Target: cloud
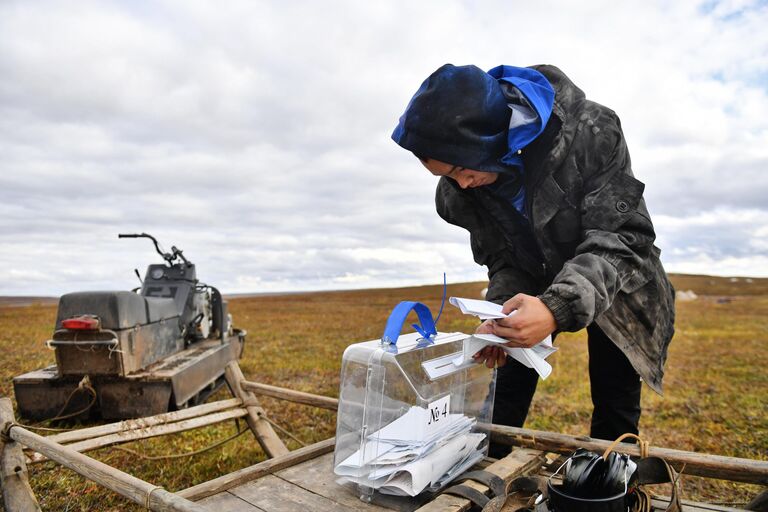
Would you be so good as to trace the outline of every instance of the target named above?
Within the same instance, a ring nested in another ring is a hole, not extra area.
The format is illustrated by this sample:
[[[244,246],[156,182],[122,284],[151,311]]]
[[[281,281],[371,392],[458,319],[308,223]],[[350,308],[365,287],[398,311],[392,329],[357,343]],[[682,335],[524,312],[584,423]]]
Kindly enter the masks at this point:
[[[766,256],[768,177],[768,31],[768,6],[763,2],[649,2],[637,4],[596,1],[569,6],[551,0],[523,6],[501,1],[474,4],[461,1],[387,2],[254,2],[242,0],[215,4],[208,2],[2,2],[0,11],[0,221],[0,294],[56,294],[78,289],[134,287],[132,269],[154,260],[149,244],[116,240],[118,231],[147,231],[182,248],[199,266],[199,276],[229,293],[401,285],[439,281],[444,270],[452,281],[484,279],[484,270],[473,263],[466,232],[442,222],[434,212],[434,179],[388,138],[397,119],[423,78],[444,62],[479,65],[553,63],[565,71],[590,97],[618,111],[630,146],[636,176],[647,184],[646,195],[667,265],[677,271],[759,273]]]

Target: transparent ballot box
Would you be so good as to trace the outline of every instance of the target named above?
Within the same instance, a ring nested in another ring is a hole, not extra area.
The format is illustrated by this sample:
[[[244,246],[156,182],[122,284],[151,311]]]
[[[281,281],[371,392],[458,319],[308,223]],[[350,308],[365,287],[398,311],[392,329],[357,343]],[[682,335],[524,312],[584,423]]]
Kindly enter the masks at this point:
[[[409,496],[438,490],[488,454],[489,428],[492,418],[496,371],[466,359],[463,342],[471,336],[461,333],[436,333],[430,312],[423,304],[406,302],[394,309],[383,338],[350,345],[343,354],[333,471],[343,480],[357,485],[361,499],[372,499],[375,493]],[[418,332],[398,336],[405,317],[413,308],[417,311],[422,326],[414,325]]]

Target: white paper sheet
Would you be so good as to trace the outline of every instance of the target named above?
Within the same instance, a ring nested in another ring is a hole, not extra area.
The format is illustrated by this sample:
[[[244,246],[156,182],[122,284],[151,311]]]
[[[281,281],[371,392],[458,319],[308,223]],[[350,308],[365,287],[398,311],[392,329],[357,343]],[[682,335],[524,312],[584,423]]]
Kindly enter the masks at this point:
[[[429,486],[434,486],[465,468],[467,463],[481,458],[484,451],[477,449],[487,435],[471,432],[477,421],[463,414],[445,413],[439,421],[428,428],[422,428],[430,418],[428,409],[413,406],[401,416],[367,437],[361,450],[354,453],[334,468],[336,474],[354,482],[391,494],[415,496]]]
[[[502,306],[488,301],[454,297],[450,297],[449,303],[459,308],[463,314],[467,314],[477,316],[483,320],[503,318],[510,316],[502,313]]]
[[[373,469],[367,478],[351,475],[348,480],[365,485],[389,494],[415,496],[431,485],[451,476],[470,459],[482,456],[482,452],[475,452],[486,435],[481,433],[465,433],[449,440],[446,444],[424,456],[404,465],[395,468],[387,467],[377,467]]]
[[[548,336],[532,348],[523,348],[502,346],[503,350],[511,357],[528,367],[534,369],[545,380],[551,373],[552,367],[545,359],[557,350],[552,344],[552,336]],[[511,316],[517,312],[513,311],[508,315],[504,315],[500,305],[486,301],[465,298],[451,297],[449,302],[460,309],[463,313],[477,316],[482,319],[495,319]],[[488,345],[503,345],[509,341],[493,334],[476,334],[464,340],[464,349],[461,357],[457,357],[453,361],[454,365],[458,366],[472,359],[473,355]]]
[[[544,359],[557,350],[556,348],[552,346],[551,336],[549,336],[543,341],[531,348],[524,348],[503,346],[508,340],[499,337],[491,334],[475,334],[465,340],[463,354],[453,360],[454,365],[458,366],[463,364],[472,359],[472,356],[485,347],[491,345],[502,345],[502,349],[511,357],[525,365],[526,367],[534,369],[545,380],[551,373],[553,367]]]

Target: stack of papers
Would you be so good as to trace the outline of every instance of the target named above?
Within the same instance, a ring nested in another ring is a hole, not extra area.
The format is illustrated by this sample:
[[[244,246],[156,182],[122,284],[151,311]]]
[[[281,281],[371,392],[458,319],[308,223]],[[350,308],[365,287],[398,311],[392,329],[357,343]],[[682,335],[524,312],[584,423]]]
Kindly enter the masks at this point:
[[[486,434],[470,432],[477,421],[462,414],[446,414],[432,428],[425,428],[429,423],[429,410],[413,405],[405,414],[366,438],[361,448],[335,467],[334,472],[352,482],[374,488],[383,493],[406,496],[415,496],[426,489],[436,490],[479,460],[483,457],[483,450],[479,448]]]
[[[534,369],[545,380],[551,373],[552,367],[545,359],[557,350],[553,345],[551,336],[548,336],[538,344],[530,348],[507,347],[503,345],[509,341],[493,334],[475,334],[464,340],[463,354],[452,361],[458,366],[472,359],[473,355],[488,345],[501,345],[503,350],[511,357],[528,367]],[[502,306],[491,302],[473,299],[451,297],[449,302],[460,309],[462,313],[476,316],[483,320],[504,318],[514,315],[517,311],[513,311],[507,315],[502,313]]]

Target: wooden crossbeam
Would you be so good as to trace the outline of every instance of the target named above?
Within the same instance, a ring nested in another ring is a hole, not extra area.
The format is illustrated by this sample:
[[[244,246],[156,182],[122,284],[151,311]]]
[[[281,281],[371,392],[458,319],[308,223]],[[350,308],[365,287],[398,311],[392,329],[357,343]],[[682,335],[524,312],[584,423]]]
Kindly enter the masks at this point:
[[[336,411],[338,407],[338,399],[279,387],[245,380],[242,383],[242,387],[259,395],[267,396],[292,402],[326,409]]]
[[[270,424],[264,417],[264,411],[259,405],[256,396],[250,391],[242,387],[242,383],[245,379],[239,366],[236,361],[232,361],[225,367],[225,377],[230,388],[237,398],[241,399],[248,413],[246,417],[246,421],[253,432],[257,440],[265,452],[270,457],[275,457],[287,454],[289,450],[275,432]]]
[[[157,425],[170,423],[197,417],[241,406],[242,402],[236,397],[230,399],[208,403],[184,409],[147,417],[125,420],[118,422],[70,431],[48,436],[49,440],[62,444],[66,444],[107,435],[131,430],[144,429]]]
[[[209,512],[207,508],[172,493],[160,487],[147,482],[80,453],[72,449],[31,432],[20,426],[14,426],[7,431],[9,437],[23,446],[28,447],[56,462],[101,485],[153,511],[186,512]],[[12,507],[7,510],[18,510]]]
[[[648,455],[663,458],[678,471],[684,468],[684,473],[690,475],[763,485],[768,485],[768,461],[764,461],[699,453],[665,448],[651,447]],[[501,444],[523,446],[540,450],[564,454],[569,454],[578,448],[583,448],[598,453],[605,451],[613,442],[584,436],[578,436],[499,425],[491,425],[491,440]],[[640,456],[640,451],[637,445],[620,442],[615,451],[626,453],[633,456]]]
[[[81,453],[113,445],[186,431],[230,420],[247,416],[247,411],[241,407],[227,410],[172,423],[162,424],[145,428],[125,431],[94,438],[87,439],[67,445],[68,448]],[[30,456],[30,463],[36,463],[48,460],[44,455],[37,453]]]

